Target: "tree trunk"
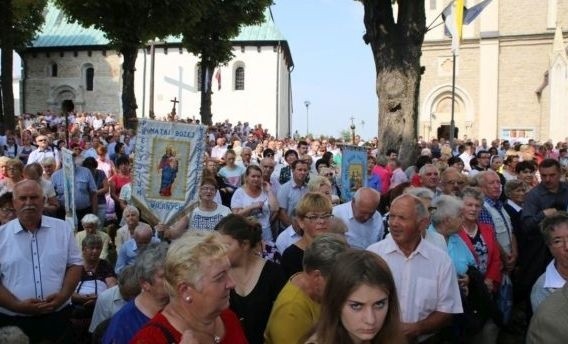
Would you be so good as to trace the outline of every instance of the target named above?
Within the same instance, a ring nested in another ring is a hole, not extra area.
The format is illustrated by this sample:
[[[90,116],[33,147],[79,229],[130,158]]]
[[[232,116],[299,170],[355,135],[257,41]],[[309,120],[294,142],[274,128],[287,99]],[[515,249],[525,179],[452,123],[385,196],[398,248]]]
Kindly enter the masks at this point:
[[[119,51],[123,56],[123,78],[122,97],[123,119],[123,126],[130,129],[136,129],[137,125],[137,107],[134,87],[135,67],[138,51],[137,47],[124,47]]]
[[[379,140],[378,144],[379,152],[383,154],[389,149],[396,149],[399,153],[399,158],[404,166],[413,165],[418,154],[416,145],[419,92],[419,88],[421,77],[421,68],[420,64],[421,48],[426,30],[424,0],[398,0],[398,17],[395,23],[391,0],[364,0],[365,14],[364,19],[366,30],[364,37],[365,42],[371,45],[377,74],[377,82],[376,89],[379,100]]]
[[[13,37],[10,31],[13,24],[12,0],[9,0],[4,3],[3,13],[1,17],[1,24],[2,38],[1,65],[0,69],[1,79],[0,84],[2,96],[2,102],[3,114],[2,123],[4,124],[4,128],[14,130],[15,128],[14,106],[13,83],[13,74],[12,70],[13,66]]]
[[[204,61],[202,58],[201,65],[201,77],[202,83],[201,98],[200,110],[201,124],[206,125],[212,125],[212,118],[211,107],[212,103],[211,99],[212,91],[212,76],[214,67],[210,66],[203,62]]]

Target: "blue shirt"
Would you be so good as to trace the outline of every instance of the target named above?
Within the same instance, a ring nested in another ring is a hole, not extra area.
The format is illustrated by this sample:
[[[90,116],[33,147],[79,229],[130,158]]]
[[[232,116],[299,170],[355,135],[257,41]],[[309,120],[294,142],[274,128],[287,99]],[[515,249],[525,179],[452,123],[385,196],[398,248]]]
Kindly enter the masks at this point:
[[[115,270],[117,274],[128,265],[132,265],[137,257],[138,251],[137,245],[135,239],[129,239],[122,245],[118,253]],[[152,237],[150,244],[159,243],[160,241],[157,237]]]
[[[104,335],[102,343],[105,344],[128,344],[141,327],[145,325],[150,319],[139,310],[136,306],[134,300],[131,300],[114,315],[112,317],[109,325]]]
[[[74,189],[75,205],[76,209],[83,209],[91,207],[91,193],[95,193],[97,189],[94,178],[89,169],[81,166],[75,166],[75,176]],[[66,177],[64,174],[64,169],[60,169],[52,174],[52,182],[59,202],[61,207],[64,207],[65,203],[64,190]]]
[[[451,259],[456,271],[458,275],[465,275],[467,271],[469,266],[476,266],[476,262],[473,255],[466,244],[461,238],[458,234],[453,234],[448,237],[447,243],[448,247],[448,253]]]

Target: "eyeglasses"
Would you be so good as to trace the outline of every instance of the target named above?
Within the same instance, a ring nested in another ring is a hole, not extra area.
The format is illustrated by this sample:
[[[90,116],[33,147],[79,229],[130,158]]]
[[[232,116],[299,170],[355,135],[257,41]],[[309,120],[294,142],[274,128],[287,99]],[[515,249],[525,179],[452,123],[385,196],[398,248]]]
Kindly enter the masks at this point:
[[[563,237],[565,238],[553,238],[550,243],[551,246],[555,248],[560,248],[566,246],[566,245],[568,242],[568,237]]]
[[[314,215],[304,216],[304,219],[309,220],[307,221],[315,222],[318,220],[322,220],[326,221],[330,220],[335,216],[332,214],[323,214],[321,215]]]
[[[204,186],[200,188],[201,191],[208,192],[213,192],[217,190],[215,189],[217,188]]]
[[[325,173],[324,176],[329,177],[333,176],[335,174],[331,173]]]
[[[45,139],[37,139],[37,142],[44,142],[47,140]]]

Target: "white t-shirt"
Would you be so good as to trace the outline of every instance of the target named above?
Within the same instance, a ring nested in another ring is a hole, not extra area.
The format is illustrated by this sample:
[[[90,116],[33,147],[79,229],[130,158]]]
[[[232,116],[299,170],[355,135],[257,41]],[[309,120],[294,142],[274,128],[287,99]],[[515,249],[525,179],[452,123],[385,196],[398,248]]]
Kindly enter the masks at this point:
[[[231,202],[231,208],[244,208],[249,206],[253,203],[263,202],[263,206],[262,209],[257,209],[248,216],[254,218],[262,225],[262,236],[263,240],[273,242],[273,241],[270,223],[270,211],[268,201],[268,194],[263,191],[258,197],[254,198],[250,196],[245,192],[243,188],[239,188],[234,192]]]
[[[219,221],[224,217],[231,214],[231,210],[227,207],[219,203],[218,202],[216,209],[211,211],[207,211],[196,208],[194,210],[190,216],[189,223],[189,229],[194,229],[206,231],[212,231]]]

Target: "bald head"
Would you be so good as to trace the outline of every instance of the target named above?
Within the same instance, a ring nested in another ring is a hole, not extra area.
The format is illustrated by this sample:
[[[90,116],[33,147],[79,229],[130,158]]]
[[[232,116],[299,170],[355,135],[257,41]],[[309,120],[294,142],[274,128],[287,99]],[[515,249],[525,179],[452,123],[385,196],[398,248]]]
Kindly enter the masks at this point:
[[[365,223],[374,216],[377,211],[378,206],[380,202],[380,194],[378,191],[368,187],[363,187],[358,189],[353,197],[352,204],[353,215],[356,220],[361,223]]]

